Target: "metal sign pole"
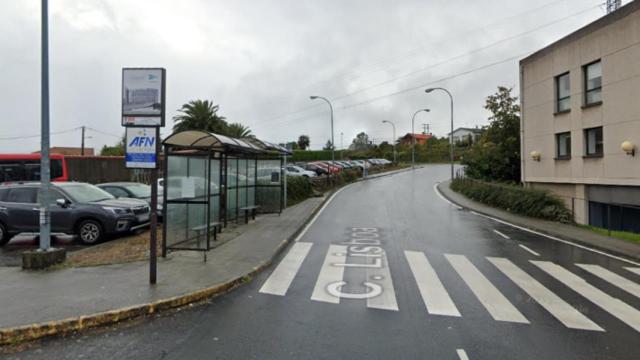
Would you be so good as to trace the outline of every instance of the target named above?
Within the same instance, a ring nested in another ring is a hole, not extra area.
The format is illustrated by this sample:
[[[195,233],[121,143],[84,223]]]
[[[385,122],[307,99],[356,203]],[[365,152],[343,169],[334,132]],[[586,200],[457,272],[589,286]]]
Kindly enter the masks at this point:
[[[165,121],[166,87],[166,70],[162,68],[124,68],[122,74],[122,126],[127,128],[127,139],[125,160],[127,168],[142,169],[149,169],[151,189],[149,258],[149,284],[155,284],[157,279],[157,251],[158,241],[157,236],[158,216],[157,212],[158,202],[158,170],[160,155],[160,127],[164,126]],[[163,246],[163,256],[166,256],[166,246]],[[147,132],[153,131],[153,139]],[[131,133],[134,139],[128,139]],[[166,194],[166,183],[164,194]]]
[[[157,126],[155,129],[156,147],[156,167],[151,170],[150,178],[151,184],[151,210],[150,249],[150,284],[156,284],[157,274],[157,215],[158,179],[158,170],[157,163],[159,159],[160,129]]]

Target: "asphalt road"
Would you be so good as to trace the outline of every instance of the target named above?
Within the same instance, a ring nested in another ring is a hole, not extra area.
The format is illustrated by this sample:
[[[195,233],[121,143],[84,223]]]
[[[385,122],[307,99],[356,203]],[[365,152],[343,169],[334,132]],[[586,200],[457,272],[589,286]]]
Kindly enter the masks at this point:
[[[342,190],[301,237],[275,265],[245,286],[208,304],[89,334],[47,340],[29,345],[25,351],[3,355],[11,359],[396,359],[640,359],[640,272],[634,273],[640,266],[529,233],[451,206],[435,193],[434,184],[448,176],[448,166],[430,166],[425,168],[352,185]]]

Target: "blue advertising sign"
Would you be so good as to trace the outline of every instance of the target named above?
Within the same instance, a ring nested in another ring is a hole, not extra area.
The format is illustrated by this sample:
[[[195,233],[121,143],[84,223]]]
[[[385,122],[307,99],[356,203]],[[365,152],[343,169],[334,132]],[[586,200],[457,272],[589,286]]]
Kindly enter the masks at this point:
[[[156,168],[157,162],[156,145],[157,147],[156,128],[154,127],[128,127],[126,130],[126,150],[125,159],[127,168],[141,168],[152,169]]]

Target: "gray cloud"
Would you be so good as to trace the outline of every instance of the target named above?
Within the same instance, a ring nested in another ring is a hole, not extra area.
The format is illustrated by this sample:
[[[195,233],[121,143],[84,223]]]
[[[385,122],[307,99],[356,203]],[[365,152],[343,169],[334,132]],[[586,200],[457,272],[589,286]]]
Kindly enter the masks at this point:
[[[52,0],[51,5],[51,107],[52,131],[70,130],[85,125],[113,135],[90,132],[89,146],[99,148],[104,144],[112,144],[123,131],[120,125],[120,71],[125,66],[161,66],[168,69],[167,108],[169,116],[189,99],[210,99],[219,104],[223,116],[251,127],[258,136],[278,142],[296,139],[301,134],[309,134],[314,148],[320,148],[330,136],[327,105],[307,97],[315,93],[334,100],[336,144],[340,145],[341,131],[346,146],[358,132],[365,131],[378,140],[389,140],[392,131],[381,120],[395,120],[399,135],[410,130],[410,116],[418,108],[429,107],[433,112],[419,115],[416,124],[429,123],[436,134],[443,137],[448,131],[448,100],[444,94],[425,94],[420,88],[393,96],[385,96],[539,48],[604,15],[600,9],[593,9],[509,41],[423,71],[417,70],[597,5],[601,1],[563,0],[541,4],[524,0],[475,2],[458,0],[448,1],[375,0],[339,1],[203,1]],[[3,111],[1,137],[38,135],[39,131],[39,0],[0,2],[0,69],[0,107]],[[456,123],[462,127],[486,124],[487,115],[483,108],[484,98],[501,85],[517,86],[518,74],[517,59],[487,69],[437,83],[453,91],[456,102]],[[30,152],[39,148],[38,137],[15,140],[0,140],[0,152]],[[51,136],[54,146],[79,145],[79,130]],[[377,87],[372,86],[398,77],[402,78]],[[169,134],[172,122],[169,118],[164,133]]]

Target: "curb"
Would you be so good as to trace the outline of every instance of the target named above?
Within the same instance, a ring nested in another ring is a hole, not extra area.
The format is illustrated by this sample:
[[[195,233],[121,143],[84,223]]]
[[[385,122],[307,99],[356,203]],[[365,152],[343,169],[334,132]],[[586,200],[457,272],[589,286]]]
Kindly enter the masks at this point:
[[[564,241],[572,242],[592,249],[609,253],[613,255],[633,261],[638,261],[640,258],[620,251],[584,241],[578,238],[568,237],[564,234],[547,230],[542,228],[518,222],[519,221],[508,220],[494,214],[489,214],[482,210],[472,208],[463,205],[450,198],[445,192],[440,190],[440,186],[445,186],[449,181],[445,181],[437,184],[438,192],[449,201],[463,209],[470,211],[473,211],[487,217],[496,218],[508,223],[511,223],[520,227],[528,229],[542,234],[548,236],[560,239]],[[504,210],[496,208],[495,209],[504,211]],[[475,200],[469,199],[471,201]]]
[[[270,266],[274,261],[307,226],[331,199],[336,192],[351,184],[347,184],[339,188],[334,189],[326,195],[323,201],[317,206],[296,231],[278,245],[270,258],[252,269],[249,273],[234,278],[226,282],[192,292],[187,294],[179,295],[149,303],[141,304],[123,308],[65,319],[0,329],[0,346],[8,345],[31,341],[50,336],[67,334],[73,332],[85,330],[92,328],[114,324],[126,320],[130,320],[155,313],[180,307],[192,303],[201,301],[219,296],[232,290],[247,282]],[[360,181],[391,175],[409,170],[410,168],[375,177],[362,179]]]
[[[187,294],[179,295],[149,303],[141,304],[114,310],[58,320],[8,328],[0,329],[0,346],[36,340],[45,337],[79,331],[101,326],[105,326],[175,308],[212,298],[224,294],[245,283],[270,266],[273,262],[299,234],[331,198],[332,192],[325,197],[325,198],[304,221],[300,227],[278,245],[269,260],[263,262],[244,275],[236,277],[226,282],[192,292]]]

